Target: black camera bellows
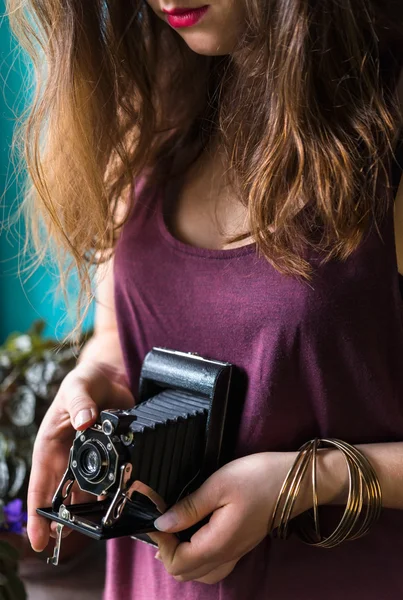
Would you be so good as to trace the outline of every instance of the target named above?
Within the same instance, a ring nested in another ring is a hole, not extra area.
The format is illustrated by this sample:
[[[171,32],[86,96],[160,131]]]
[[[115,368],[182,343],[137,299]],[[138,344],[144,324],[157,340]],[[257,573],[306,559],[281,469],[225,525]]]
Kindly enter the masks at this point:
[[[132,456],[132,463],[138,479],[148,485],[170,504],[176,501],[178,493],[201,470],[209,403],[208,399],[187,392],[167,389],[135,407],[130,412],[137,417],[132,423],[129,430],[133,433]]]

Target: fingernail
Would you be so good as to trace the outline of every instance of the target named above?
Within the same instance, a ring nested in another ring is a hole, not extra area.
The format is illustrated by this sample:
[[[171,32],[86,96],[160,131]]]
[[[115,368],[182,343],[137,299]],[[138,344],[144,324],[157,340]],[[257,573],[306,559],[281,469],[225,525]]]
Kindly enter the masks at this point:
[[[75,428],[77,429],[85,424],[89,422],[93,419],[92,413],[90,409],[84,409],[79,412],[76,417],[74,423]]]
[[[172,512],[168,512],[166,513],[165,513],[154,521],[154,527],[160,531],[166,531],[174,527],[177,523],[177,519],[174,513]]]
[[[162,561],[162,559],[159,551],[158,550],[154,557],[156,559],[160,561]]]

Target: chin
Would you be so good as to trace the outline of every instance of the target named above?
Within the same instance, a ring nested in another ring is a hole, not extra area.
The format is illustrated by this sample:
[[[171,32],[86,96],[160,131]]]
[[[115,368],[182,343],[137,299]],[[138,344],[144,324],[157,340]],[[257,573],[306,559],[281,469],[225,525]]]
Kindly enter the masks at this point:
[[[192,51],[198,54],[208,56],[221,56],[231,54],[234,44],[229,40],[223,40],[221,36],[208,36],[205,34],[197,34],[195,33],[191,35],[190,34],[181,34],[184,41]]]

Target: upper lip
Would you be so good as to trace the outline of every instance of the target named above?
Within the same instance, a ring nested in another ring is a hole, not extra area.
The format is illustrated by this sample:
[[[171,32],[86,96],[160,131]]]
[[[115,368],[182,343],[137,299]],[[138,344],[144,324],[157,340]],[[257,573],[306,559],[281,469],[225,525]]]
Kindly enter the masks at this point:
[[[162,9],[164,13],[171,15],[179,15],[203,8],[207,5],[203,5],[205,6],[193,7],[178,8],[168,9]]]

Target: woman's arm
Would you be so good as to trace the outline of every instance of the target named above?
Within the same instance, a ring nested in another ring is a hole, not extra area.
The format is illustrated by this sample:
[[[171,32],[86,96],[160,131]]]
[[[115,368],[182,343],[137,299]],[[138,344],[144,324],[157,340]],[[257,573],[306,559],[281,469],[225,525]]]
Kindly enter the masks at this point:
[[[267,534],[277,496],[289,469],[297,455],[293,452],[265,452],[244,457],[231,462],[212,475],[198,490],[183,499],[160,518],[156,524],[162,533],[148,534],[158,543],[159,551],[156,557],[162,560],[167,571],[178,581],[192,580],[207,583],[215,583],[226,577],[233,569],[240,558],[253,549]],[[384,507],[403,509],[403,443],[386,443],[356,446],[369,458],[377,473],[382,487]],[[338,450],[319,450],[317,462],[318,501],[322,504],[338,504],[345,501],[348,489],[348,475],[344,457]],[[293,513],[294,517],[313,506],[311,480],[309,475],[304,478],[303,486]],[[183,530],[213,513],[209,522],[193,535],[190,542],[181,543],[173,533]]]
[[[383,443],[359,445],[356,446],[369,460],[373,466],[378,476],[382,490],[382,503],[385,508],[390,508],[403,510],[403,442],[397,442],[395,443]],[[328,496],[333,498],[332,504],[339,503],[343,501],[346,495],[348,487],[346,466],[344,457],[340,452],[332,450],[329,459],[332,476],[327,478],[333,490],[327,491]]]
[[[80,355],[79,363],[86,361],[107,363],[123,373],[124,373],[124,363],[119,340],[115,308],[114,295],[113,258],[99,267],[97,274],[95,323],[93,336],[85,345]]]
[[[95,421],[100,411],[106,408],[131,408],[134,404],[134,399],[128,386],[118,335],[113,297],[113,262],[102,267],[97,288],[97,305],[94,335],[84,348],[80,357],[79,363],[64,379],[56,396],[43,419],[35,441],[28,495],[28,534],[33,548],[42,552],[49,540],[51,522],[35,513],[37,508],[50,505],[55,491],[68,464],[70,449],[77,430],[85,429]],[[72,503],[78,503],[88,501],[87,495],[77,489],[72,496]]]

